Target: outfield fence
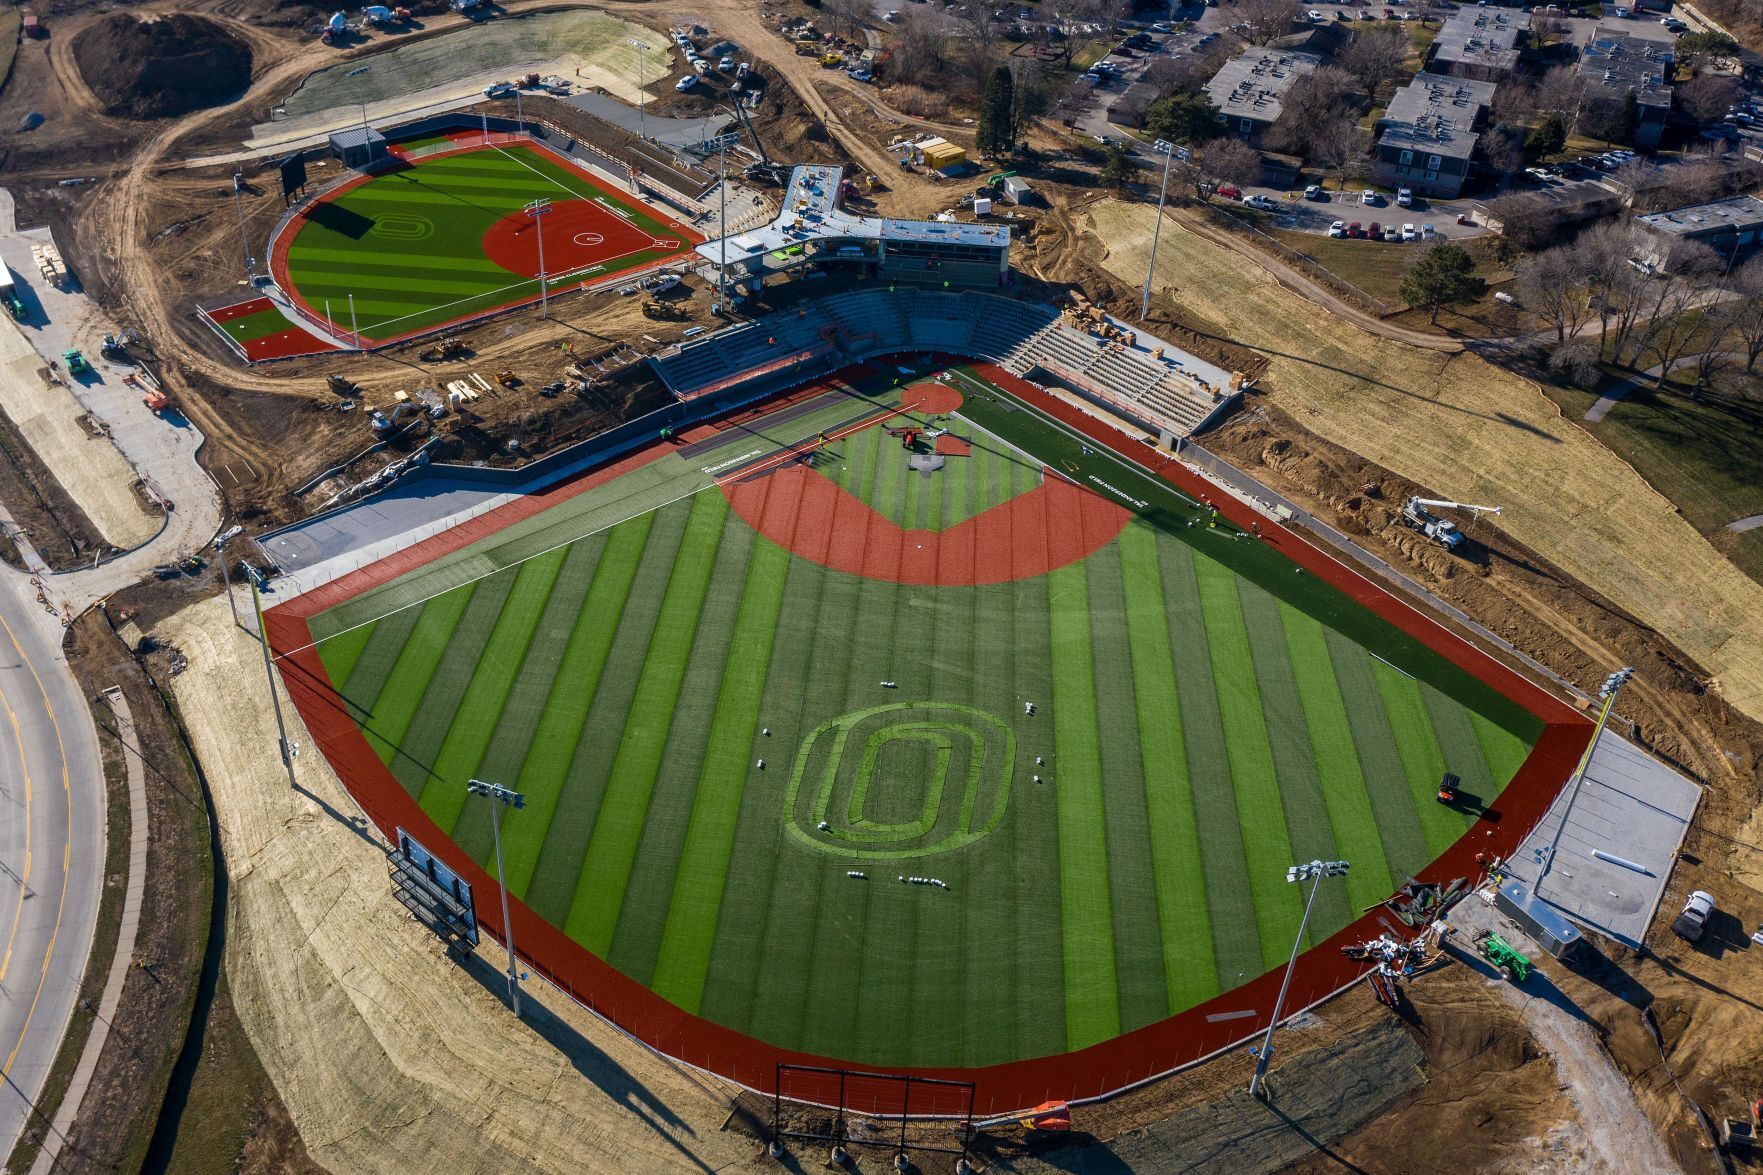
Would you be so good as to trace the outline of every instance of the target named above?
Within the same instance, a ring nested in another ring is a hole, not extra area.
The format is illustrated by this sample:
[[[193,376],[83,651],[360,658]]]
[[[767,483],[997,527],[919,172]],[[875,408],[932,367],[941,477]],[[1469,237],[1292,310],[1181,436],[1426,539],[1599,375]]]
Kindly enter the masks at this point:
[[[1195,498],[1213,500],[1220,515],[1403,632],[1537,715],[1546,728],[1500,799],[1501,817],[1463,838],[1418,872],[1418,880],[1441,883],[1481,873],[1477,854],[1513,855],[1568,779],[1591,731],[1584,715],[1332,553],[1200,477],[1194,469],[988,363],[977,370],[1003,392],[1138,471]],[[368,818],[384,833],[403,826],[481,892],[489,892],[495,879],[449,839],[385,766],[330,683],[307,625],[317,613],[490,536],[544,508],[546,501],[520,498],[294,599],[269,611],[265,624],[286,684],[313,740],[333,765]],[[927,1082],[927,1105],[912,1108],[928,1117],[1008,1113],[1056,1099],[1079,1102],[1106,1098],[1240,1047],[1266,1029],[1285,973],[1277,968],[1177,1015],[1075,1052],[975,1068],[903,1067],[898,1075],[975,1085],[975,1097],[942,1101]],[[768,1096],[778,1088],[778,1065],[848,1068],[841,1060],[783,1049],[684,1011],[583,948],[518,901],[510,910],[525,963],[564,994],[666,1057]],[[1341,947],[1390,931],[1406,938],[1413,932],[1380,906],[1304,952],[1290,972],[1285,1015],[1296,1016],[1362,979],[1366,965],[1344,957]],[[478,911],[484,929],[505,943],[509,928],[494,907]],[[639,463],[674,452],[665,444],[647,456],[634,434],[622,460]],[[619,472],[602,466],[581,488]]]

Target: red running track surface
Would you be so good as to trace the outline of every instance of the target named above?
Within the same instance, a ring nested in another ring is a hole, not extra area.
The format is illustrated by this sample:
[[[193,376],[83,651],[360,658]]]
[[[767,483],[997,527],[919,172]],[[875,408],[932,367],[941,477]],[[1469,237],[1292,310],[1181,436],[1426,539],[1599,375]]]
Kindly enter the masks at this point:
[[[331,687],[311,641],[307,620],[317,612],[670,451],[658,445],[552,490],[516,502],[268,612],[267,632],[293,700],[314,739],[369,818],[386,834],[402,826],[480,891],[492,892],[495,880],[451,843],[382,764]],[[1548,726],[1500,800],[1501,820],[1480,823],[1419,874],[1427,882],[1479,876],[1476,853],[1512,854],[1569,776],[1592,728],[1585,716],[1296,534],[1220,495],[1218,510],[1245,529],[1258,523],[1260,538],[1539,715]],[[1083,1100],[1111,1093],[1242,1043],[1265,1028],[1283,976],[1277,969],[1181,1014],[1080,1051],[974,1069],[926,1068],[901,1072],[977,1083],[974,1112],[988,1115],[1022,1109],[1053,1099]],[[516,901],[511,911],[522,953],[531,966],[574,998],[663,1053],[761,1091],[772,1090],[778,1062],[841,1067],[841,1060],[788,1051],[692,1015],[620,973]],[[1052,417],[1146,467],[1195,497],[1212,496],[1214,489],[1181,467],[1004,371],[982,364],[981,373]],[[1382,910],[1369,913],[1299,958],[1285,1009],[1289,1015],[1360,979],[1365,967],[1341,956],[1339,947],[1401,926]],[[966,1108],[961,1094],[932,1088],[913,1090],[913,1112],[954,1114]],[[491,901],[478,910],[481,926],[501,938],[501,913]],[[879,1114],[899,1111],[879,1092],[874,1103],[850,1108]],[[714,426],[686,433],[685,441],[715,434]]]

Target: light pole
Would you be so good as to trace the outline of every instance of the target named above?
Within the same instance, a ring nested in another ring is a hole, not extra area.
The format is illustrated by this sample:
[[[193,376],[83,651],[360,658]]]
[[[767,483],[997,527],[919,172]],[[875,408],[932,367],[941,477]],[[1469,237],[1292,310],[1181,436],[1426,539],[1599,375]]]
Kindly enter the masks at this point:
[[[726,154],[729,147],[739,140],[739,132],[721,134],[707,143],[717,149],[720,161],[718,243],[718,293],[717,312],[727,313],[726,250],[727,246],[726,195]]]
[[[532,201],[523,208],[532,217],[537,237],[537,245],[539,268],[538,276],[541,299],[541,318],[548,318],[548,308],[547,287],[543,249],[542,217],[551,210],[551,200],[547,198],[540,198]]]
[[[1540,863],[1541,867],[1535,884],[1532,888],[1533,894],[1537,893],[1551,869],[1558,845],[1578,795],[1591,759],[1606,727],[1617,697],[1623,687],[1632,677],[1634,670],[1630,667],[1623,667],[1607,677],[1600,687],[1599,695],[1603,703],[1592,735],[1576,767],[1572,780],[1572,788],[1556,829]]]
[[[292,762],[298,751],[289,740],[276,688],[265,624],[255,576],[247,573],[251,582],[254,606],[258,627],[258,635],[268,686],[278,730],[278,749],[286,769],[291,790],[298,790]]]
[[[1160,139],[1153,144],[1153,150],[1165,156],[1153,239],[1141,301],[1140,322],[1144,321],[1147,316],[1153,278],[1155,259],[1159,240],[1171,163],[1179,155],[1185,162],[1190,156],[1189,150]]]
[[[1282,1016],[1284,1003],[1321,880],[1325,877],[1344,876],[1350,867],[1348,861],[1314,861],[1288,868],[1287,879],[1289,883],[1297,883],[1307,879],[1312,880],[1312,886],[1267,1031],[1256,1054],[1257,1061],[1249,1088],[1252,1097],[1262,1097],[1261,1086],[1271,1060],[1273,1034]]]
[[[514,1015],[520,1017],[520,1005],[518,968],[504,872],[499,826],[501,813],[492,808],[492,817],[503,925],[503,936],[508,958],[507,978],[510,1001]],[[467,786],[470,794],[483,796],[493,801],[518,810],[524,807],[525,795],[496,784],[470,779]]]
[[[242,207],[243,170],[236,170],[233,179],[233,189],[235,201],[235,210],[237,215],[241,237],[242,248],[247,269],[248,281],[255,282],[255,259],[251,251],[248,233]]]
[[[646,95],[644,71],[644,54],[649,48],[646,42],[635,38],[629,38],[626,43],[638,49],[637,62],[639,77],[639,139],[646,139]]]
[[[363,132],[363,145],[365,150],[366,133],[368,126],[365,98],[359,102],[361,113],[361,124]],[[345,78],[353,78],[369,72],[372,68],[371,64],[357,67],[346,72]]]

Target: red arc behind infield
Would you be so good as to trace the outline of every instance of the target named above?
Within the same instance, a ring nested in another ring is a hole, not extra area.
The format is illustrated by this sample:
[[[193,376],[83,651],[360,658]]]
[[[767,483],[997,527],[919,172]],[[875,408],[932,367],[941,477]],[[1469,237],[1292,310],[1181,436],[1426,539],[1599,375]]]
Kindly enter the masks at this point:
[[[543,217],[544,269],[549,274],[561,274],[654,247],[652,235],[587,199],[572,199],[553,202]],[[539,275],[539,235],[533,217],[523,211],[501,218],[486,231],[481,245],[485,257],[503,268],[524,277],[535,278]],[[577,236],[585,237],[590,243],[577,242]]]
[[[721,487],[738,514],[759,533],[796,555],[830,569],[877,580],[914,585],[969,586],[1029,579],[1083,559],[1117,537],[1131,517],[1128,511],[1046,470],[1040,486],[942,531],[904,529],[832,481],[797,463],[749,480]]]

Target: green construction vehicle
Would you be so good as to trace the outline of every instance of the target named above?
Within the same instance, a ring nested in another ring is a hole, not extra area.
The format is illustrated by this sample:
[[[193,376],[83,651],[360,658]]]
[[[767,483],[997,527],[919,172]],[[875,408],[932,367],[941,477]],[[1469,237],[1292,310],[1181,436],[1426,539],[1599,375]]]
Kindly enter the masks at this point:
[[[70,377],[76,377],[89,373],[92,369],[89,363],[78,349],[64,350],[63,359]]]
[[[1501,972],[1502,977],[1512,982],[1523,983],[1529,976],[1532,964],[1529,959],[1514,948],[1499,935],[1487,931],[1476,937],[1475,943],[1477,951]]]

